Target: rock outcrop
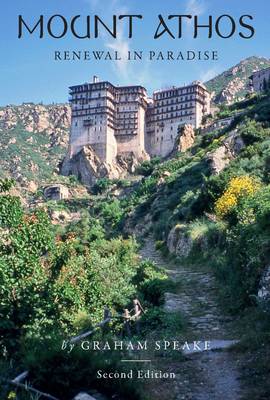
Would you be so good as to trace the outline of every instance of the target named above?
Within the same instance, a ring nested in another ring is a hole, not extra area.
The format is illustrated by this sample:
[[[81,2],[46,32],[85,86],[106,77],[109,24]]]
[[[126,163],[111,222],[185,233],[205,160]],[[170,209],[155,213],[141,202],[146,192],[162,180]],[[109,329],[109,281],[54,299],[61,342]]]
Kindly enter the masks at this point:
[[[38,105],[30,103],[28,104],[24,104],[20,106],[9,106],[5,107],[0,110],[0,129],[10,130],[14,128],[19,124],[27,131],[33,133],[46,131],[47,134],[51,136],[51,145],[60,144],[68,144],[68,139],[67,130],[69,129],[71,121],[71,110],[69,104],[55,105]],[[13,138],[8,144],[15,143],[16,138]]]
[[[249,78],[252,73],[259,70],[266,68],[270,66],[270,60],[262,57],[249,57],[236,65],[205,83],[205,84],[209,91],[213,93],[213,102],[217,104],[226,103],[224,104],[229,104],[244,97],[249,91]]]
[[[175,141],[173,152],[173,154],[175,154],[179,152],[184,152],[191,148],[194,143],[195,139],[195,134],[193,126],[188,124],[185,124],[185,125],[181,127],[178,135]]]
[[[211,152],[207,154],[207,160],[210,166],[211,170],[213,174],[218,174],[236,157],[245,146],[244,142],[240,135],[234,130],[222,143],[218,148]]]
[[[58,105],[48,105],[25,104],[18,106],[11,105],[0,108],[0,135],[1,133],[0,148],[1,170],[6,177],[14,178],[23,191],[34,193],[37,189],[37,187],[59,172],[58,165],[63,158],[68,146],[71,115],[71,111],[70,106],[66,104]]]
[[[139,164],[142,162],[150,159],[149,155],[145,152],[142,152],[140,158],[137,158],[133,152],[129,152],[131,153],[124,153],[117,155],[116,161],[119,166],[125,171],[129,172],[130,174],[134,173]]]
[[[212,173],[216,175],[220,173],[231,161],[233,158],[232,154],[229,148],[224,145],[222,145],[212,152],[208,154],[207,159],[208,162],[210,166]]]
[[[118,179],[123,174],[124,170],[121,166],[116,163],[114,164],[109,164],[102,162],[93,149],[90,145],[83,147],[81,151],[70,159],[68,157],[65,159],[61,168],[61,173],[65,176],[71,175],[75,175],[82,183],[89,187],[95,184],[98,179],[106,177],[112,179]]]
[[[192,239],[187,234],[185,225],[176,225],[170,232],[168,236],[167,242],[167,246],[170,253],[175,254],[176,256],[180,258],[184,258],[188,257],[192,249],[193,243]]]
[[[64,210],[58,211],[54,210],[50,210],[52,211],[49,211],[49,214],[52,224],[56,225],[59,224],[64,224],[68,223],[72,221],[76,221],[80,220],[81,216],[80,212],[77,212],[71,213]]]
[[[231,104],[234,102],[240,92],[246,89],[246,82],[238,77],[237,77],[233,79],[228,83],[228,84],[221,92],[218,99],[218,102],[222,103]]]
[[[61,174],[65,176],[74,175],[80,180],[80,182],[89,187],[93,186],[97,180],[102,178],[117,179],[123,177],[128,173],[134,173],[136,168],[140,164],[138,163],[149,158],[147,154],[143,154],[141,159],[139,161],[132,152],[125,154],[121,154],[117,156],[115,162],[111,163],[102,162],[94,150],[90,145],[82,147],[82,150],[71,158],[67,155],[61,167]]]

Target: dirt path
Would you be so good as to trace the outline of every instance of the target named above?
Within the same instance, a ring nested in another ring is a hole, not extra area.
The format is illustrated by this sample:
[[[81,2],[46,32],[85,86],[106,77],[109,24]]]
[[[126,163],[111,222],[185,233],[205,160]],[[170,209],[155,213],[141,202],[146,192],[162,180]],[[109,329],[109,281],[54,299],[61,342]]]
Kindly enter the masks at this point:
[[[233,341],[237,341],[237,331],[233,320],[223,315],[218,305],[217,290],[214,276],[205,267],[203,270],[193,266],[183,267],[179,264],[169,263],[155,248],[155,244],[152,238],[148,236],[141,250],[141,258],[153,260],[157,265],[166,269],[169,276],[177,283],[175,293],[166,293],[165,309],[169,312],[179,312],[187,317],[188,330],[188,339],[189,343],[195,340],[204,341],[210,341],[211,351],[200,352],[195,354],[187,354],[186,359],[182,361],[172,360],[166,364],[166,368],[176,372],[177,379],[172,383],[161,382],[156,392],[155,399],[165,398],[169,400],[237,400],[241,399],[241,390],[237,368],[238,361],[234,352],[227,351]]]

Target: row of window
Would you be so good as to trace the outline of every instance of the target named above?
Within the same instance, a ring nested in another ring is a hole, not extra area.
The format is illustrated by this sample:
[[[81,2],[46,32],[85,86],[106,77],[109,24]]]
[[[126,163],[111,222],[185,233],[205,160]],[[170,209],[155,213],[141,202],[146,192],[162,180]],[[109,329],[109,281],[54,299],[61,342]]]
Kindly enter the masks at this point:
[[[152,120],[154,121],[160,121],[172,118],[176,118],[186,116],[195,114],[191,111],[182,111],[178,113],[163,114],[162,116],[158,115],[157,117]]]
[[[153,114],[158,114],[165,113],[171,111],[175,111],[184,109],[188,108],[195,107],[195,103],[191,102],[192,103],[185,103],[178,106],[173,106],[165,108],[161,108],[161,109],[155,111]]]
[[[191,100],[196,99],[196,96],[194,95],[189,95],[191,96],[187,96],[179,97],[168,100],[157,101],[156,104],[157,108],[158,107],[171,104],[176,104],[182,102]]]
[[[162,91],[158,93],[155,93],[154,96],[155,99],[162,99],[170,97],[177,96],[189,93],[193,93],[196,92],[197,86],[194,86],[190,87],[174,89],[166,91]],[[203,89],[200,90],[203,92]]]
[[[126,99],[131,98],[136,99],[136,97],[139,94],[143,96],[146,96],[146,91],[141,90],[136,88],[129,88],[121,89],[123,88],[116,90],[113,94],[108,85],[101,85],[98,87],[93,85],[90,87],[87,85],[83,86],[78,86],[74,88],[71,89],[70,94],[72,96],[82,96],[82,93],[84,93],[89,97],[95,97],[96,93],[100,96],[100,92],[109,92],[113,96],[117,98],[125,96]]]

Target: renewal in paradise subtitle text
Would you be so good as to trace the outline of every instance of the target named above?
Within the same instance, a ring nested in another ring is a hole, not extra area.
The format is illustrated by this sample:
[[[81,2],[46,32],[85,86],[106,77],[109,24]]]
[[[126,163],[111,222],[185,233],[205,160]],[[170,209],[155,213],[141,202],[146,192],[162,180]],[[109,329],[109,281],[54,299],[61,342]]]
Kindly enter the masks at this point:
[[[180,51],[173,51],[169,50],[165,51],[157,51],[153,50],[145,51],[129,51],[125,52],[97,50],[91,51],[86,50],[82,51],[60,50],[55,50],[53,55],[54,61],[140,61],[144,60],[153,61],[219,61],[219,56],[218,51],[214,50],[192,51],[194,50]]]

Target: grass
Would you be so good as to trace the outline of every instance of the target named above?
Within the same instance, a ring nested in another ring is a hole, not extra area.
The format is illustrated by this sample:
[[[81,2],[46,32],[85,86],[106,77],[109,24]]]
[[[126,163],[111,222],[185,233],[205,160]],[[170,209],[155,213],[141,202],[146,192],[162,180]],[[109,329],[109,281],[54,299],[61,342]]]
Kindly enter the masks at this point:
[[[241,337],[241,341],[232,351],[238,354],[239,357],[241,385],[244,389],[243,400],[268,400],[270,391],[270,367],[269,363],[270,355],[270,319],[268,314],[258,307],[252,307],[247,309],[243,315],[239,326]]]

